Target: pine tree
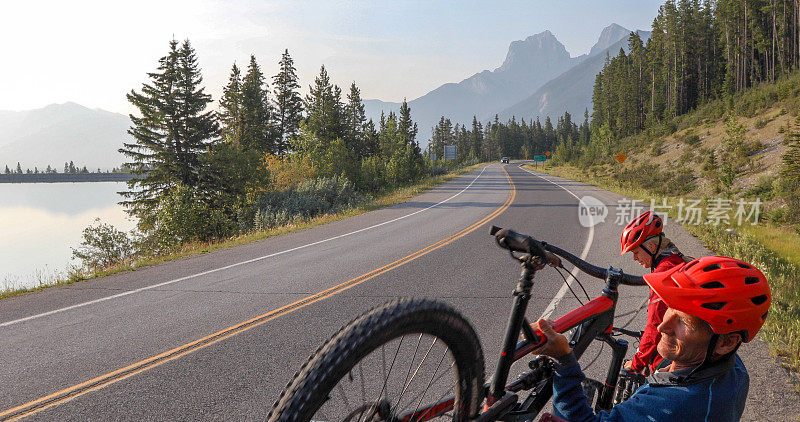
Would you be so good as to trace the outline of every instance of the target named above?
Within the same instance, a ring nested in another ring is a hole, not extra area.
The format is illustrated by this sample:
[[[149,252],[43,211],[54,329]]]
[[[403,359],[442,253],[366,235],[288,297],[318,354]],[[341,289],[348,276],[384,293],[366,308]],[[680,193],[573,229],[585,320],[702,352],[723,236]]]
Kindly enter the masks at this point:
[[[17,162],[16,171],[17,174],[22,174],[23,172],[23,171],[21,167],[20,162]]]
[[[477,120],[476,116],[473,116],[472,128],[471,133],[472,138],[471,149],[470,153],[476,157],[481,158],[482,151],[483,137],[483,131],[482,124]]]
[[[289,140],[298,133],[303,110],[303,101],[298,91],[300,87],[292,59],[286,48],[279,63],[279,73],[273,77],[273,83],[275,114],[274,122],[277,128],[275,153],[279,155],[285,155],[289,149]]]
[[[315,78],[314,85],[309,87],[309,92],[305,100],[305,107],[307,111],[306,122],[307,129],[316,134],[323,147],[337,138],[345,137],[344,129],[343,106],[341,102],[341,91],[339,87],[332,84],[323,64],[319,76]]]
[[[6,174],[10,174],[11,172],[8,166],[6,164],[4,172]]]
[[[132,161],[124,164],[136,177],[127,182],[129,191],[121,192],[125,199],[121,203],[127,207],[129,212],[140,218],[140,226],[146,230],[152,228],[155,207],[171,188],[181,185],[190,188],[197,188],[201,172],[200,159],[213,139],[217,137],[218,127],[215,113],[211,111],[204,112],[211,100],[211,96],[205,93],[201,86],[202,80],[195,53],[188,39],[179,48],[177,40],[171,40],[169,46],[169,52],[160,59],[157,72],[147,73],[152,82],[143,84],[141,92],[131,91],[126,97],[139,111],[140,116],[130,115],[133,124],[127,132],[134,138],[134,142],[124,144],[120,151]]]
[[[411,110],[407,103],[405,97],[399,110],[398,128],[399,134],[404,146],[409,145],[416,149],[420,148],[416,142],[416,136],[418,132],[417,124],[411,119]]]
[[[789,148],[782,157],[783,165],[780,175],[780,184],[784,199],[787,203],[788,217],[793,223],[800,223],[800,129],[796,128],[787,135],[783,143]],[[797,119],[796,124],[800,123],[800,119]]]
[[[224,87],[222,97],[220,100],[220,109],[219,118],[221,125],[221,131],[222,139],[236,144],[241,146],[243,129],[242,112],[242,88],[241,75],[238,66],[234,63],[232,66],[231,73],[228,84]]]
[[[353,151],[361,160],[369,155],[364,134],[366,121],[365,109],[360,96],[360,91],[354,81],[350,87],[350,91],[347,96],[348,102],[344,109],[345,113],[346,129],[345,143],[349,150]]]
[[[252,149],[262,152],[275,153],[275,143],[273,129],[271,123],[271,106],[268,96],[268,89],[265,84],[265,79],[257,62],[255,56],[251,55],[247,73],[243,80],[241,90],[242,130],[242,146],[246,149]]]

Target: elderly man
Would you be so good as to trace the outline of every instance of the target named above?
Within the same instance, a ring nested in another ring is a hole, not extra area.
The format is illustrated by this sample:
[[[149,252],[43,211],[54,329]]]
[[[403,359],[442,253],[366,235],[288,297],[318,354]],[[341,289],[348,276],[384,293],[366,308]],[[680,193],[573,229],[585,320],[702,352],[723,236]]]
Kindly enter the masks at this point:
[[[710,256],[697,259],[664,272],[647,274],[643,278],[668,308],[657,330],[662,334],[656,350],[665,359],[658,371],[648,377],[648,383],[641,387],[629,400],[614,407],[611,412],[593,413],[582,391],[581,382],[585,378],[565,337],[554,331],[549,321],[539,320],[539,328],[549,341],[533,352],[556,359],[553,403],[557,416],[572,422],[587,421],[738,421],[742,415],[749,386],[748,374],[736,351],[742,342],[749,342],[763,325],[771,300],[771,293],[765,277],[759,270],[744,262],[731,258]]]

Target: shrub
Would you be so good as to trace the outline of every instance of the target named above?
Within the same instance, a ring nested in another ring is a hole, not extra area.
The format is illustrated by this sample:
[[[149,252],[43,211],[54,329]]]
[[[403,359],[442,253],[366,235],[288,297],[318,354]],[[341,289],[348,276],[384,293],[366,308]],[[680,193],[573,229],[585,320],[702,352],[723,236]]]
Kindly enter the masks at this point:
[[[226,215],[222,209],[211,205],[208,201],[198,195],[193,189],[181,185],[170,190],[168,194],[159,201],[155,214],[153,227],[145,233],[137,240],[140,249],[150,254],[156,255],[173,251],[185,243],[193,241],[207,241],[226,237],[236,233],[237,226],[235,220]]]
[[[681,137],[681,141],[688,146],[695,146],[699,144],[701,140],[699,136],[695,133],[687,133],[682,139]]]
[[[365,200],[364,196],[357,191],[352,183],[345,177],[338,176],[330,178],[319,178],[305,181],[284,191],[273,192],[260,197],[252,206],[253,219],[250,228],[265,229],[285,225],[297,221],[304,221],[323,214],[339,212],[347,208],[361,204]]]
[[[660,156],[663,152],[663,140],[660,139],[652,143],[651,154],[654,157]]]
[[[760,118],[762,119],[758,119],[754,124],[754,126],[756,129],[760,129],[765,127],[772,119],[770,118]]]
[[[94,224],[84,228],[82,235],[83,239],[80,246],[76,249],[72,247],[72,256],[81,260],[84,266],[88,269],[94,271],[122,262],[133,255],[133,246],[130,238],[126,233],[117,229],[113,226],[109,224],[104,223],[98,218],[94,220]]]

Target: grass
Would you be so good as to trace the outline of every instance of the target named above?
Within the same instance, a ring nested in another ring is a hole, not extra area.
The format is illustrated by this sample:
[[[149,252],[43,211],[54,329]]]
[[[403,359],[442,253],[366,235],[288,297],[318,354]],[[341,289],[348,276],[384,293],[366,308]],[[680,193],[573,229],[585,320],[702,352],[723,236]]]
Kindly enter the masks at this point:
[[[268,238],[310,228],[400,203],[459,175],[476,169],[484,165],[483,163],[456,170],[444,175],[429,177],[414,185],[400,188],[384,193],[368,203],[339,213],[322,215],[306,221],[298,222],[275,228],[257,231],[226,239],[212,242],[194,242],[183,245],[180,250],[168,254],[151,257],[146,257],[122,263],[90,273],[84,273],[79,268],[73,267],[61,276],[55,276],[53,280],[48,281],[40,280],[39,286],[24,288],[8,288],[0,291],[0,299],[38,291],[49,287],[65,285],[115,274],[178,259],[262,240]]]
[[[769,316],[763,328],[759,333],[769,345],[772,353],[783,358],[781,363],[796,375],[800,372],[800,247],[800,235],[786,229],[766,224],[752,225],[747,224],[730,230],[731,226],[695,225],[683,225],[689,232],[699,238],[707,248],[720,255],[735,257],[758,266],[769,280],[773,298]],[[550,166],[538,170],[554,175],[580,181],[622,194],[627,197],[637,199],[662,197],[646,190],[627,187],[612,179],[589,174],[574,167],[565,166],[557,167]],[[668,213],[674,218],[677,212],[674,208]],[[678,198],[670,198],[670,204],[676,203]]]

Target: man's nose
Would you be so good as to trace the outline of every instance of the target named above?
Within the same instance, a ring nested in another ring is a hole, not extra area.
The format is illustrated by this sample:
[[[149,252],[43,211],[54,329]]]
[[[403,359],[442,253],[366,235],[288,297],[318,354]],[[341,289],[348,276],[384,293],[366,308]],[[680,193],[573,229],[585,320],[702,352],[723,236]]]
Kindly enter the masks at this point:
[[[665,333],[670,334],[672,333],[671,325],[674,318],[673,314],[669,312],[665,313],[662,321],[657,327],[657,331],[661,333]]]

